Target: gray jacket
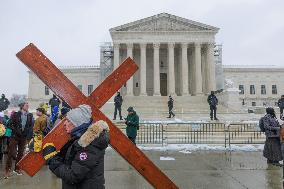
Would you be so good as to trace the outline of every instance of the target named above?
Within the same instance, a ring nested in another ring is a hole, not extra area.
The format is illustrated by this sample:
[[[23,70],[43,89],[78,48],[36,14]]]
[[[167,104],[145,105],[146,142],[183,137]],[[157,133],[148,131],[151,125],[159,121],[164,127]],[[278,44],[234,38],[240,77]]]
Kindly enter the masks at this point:
[[[280,135],[280,126],[278,120],[270,115],[271,114],[266,114],[264,117],[263,121],[265,130],[265,133],[266,137],[270,138],[273,137],[279,137]]]

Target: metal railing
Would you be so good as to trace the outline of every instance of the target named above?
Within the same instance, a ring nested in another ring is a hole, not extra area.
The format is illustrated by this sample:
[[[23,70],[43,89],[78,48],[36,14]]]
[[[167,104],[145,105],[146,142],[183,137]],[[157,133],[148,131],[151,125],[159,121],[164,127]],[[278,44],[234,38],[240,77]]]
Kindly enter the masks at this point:
[[[265,140],[265,135],[259,129],[257,124],[235,123],[229,124],[227,125],[223,123],[158,123],[142,123],[139,127],[136,140],[137,144],[159,144],[163,145],[170,144],[216,144],[225,145],[225,147],[229,146],[232,144],[263,144]],[[120,128],[125,131],[125,127]]]

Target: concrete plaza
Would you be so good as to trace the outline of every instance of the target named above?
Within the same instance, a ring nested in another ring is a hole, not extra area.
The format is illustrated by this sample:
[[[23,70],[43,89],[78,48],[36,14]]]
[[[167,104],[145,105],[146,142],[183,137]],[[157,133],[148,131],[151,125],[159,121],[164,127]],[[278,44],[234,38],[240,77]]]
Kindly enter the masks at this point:
[[[216,151],[195,151],[187,153],[183,153],[176,151],[145,151],[146,155],[168,175],[180,188],[187,189],[240,189],[244,188],[253,189],[278,189],[282,188],[282,168],[271,166],[266,166],[266,161],[262,156],[262,152],[244,152],[240,151],[236,152]],[[106,189],[141,189],[152,188],[145,180],[112,149],[108,149],[105,158],[105,167]],[[11,189],[44,189],[57,189],[61,188],[61,180],[57,179],[45,166],[35,177],[31,178],[26,175],[20,176],[14,175],[5,181],[3,178],[3,161],[0,165],[1,171],[0,188]]]

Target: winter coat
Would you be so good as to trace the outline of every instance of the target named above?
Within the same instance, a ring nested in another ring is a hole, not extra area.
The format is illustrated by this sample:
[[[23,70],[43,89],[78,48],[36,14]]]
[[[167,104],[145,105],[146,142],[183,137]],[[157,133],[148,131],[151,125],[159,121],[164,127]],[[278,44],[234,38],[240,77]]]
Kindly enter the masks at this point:
[[[134,112],[133,114],[129,114],[126,119],[126,122],[125,122],[127,126],[126,129],[126,133],[128,137],[130,137],[135,138],[137,135],[137,130],[139,130],[139,116],[137,115],[135,111]]]
[[[49,167],[52,172],[58,177],[62,179],[62,189],[103,189],[105,184],[104,173],[104,154],[109,142],[109,132],[105,130],[101,130],[94,124],[91,125],[91,130],[83,130],[79,132],[79,137],[78,134],[72,136],[68,143],[64,145],[59,154],[50,160]]]
[[[118,95],[116,96],[115,96],[114,100],[115,106],[121,106],[123,101],[122,96]]]
[[[218,100],[216,96],[214,94],[210,94],[207,99],[207,103],[208,102],[210,106],[216,106],[218,104]]]
[[[25,137],[23,138],[25,138],[29,137],[29,133],[31,133],[33,126],[33,114],[29,113],[27,115],[27,121],[24,130],[22,130],[21,118],[22,112],[23,111],[19,111],[15,113],[14,113],[10,119],[8,123],[8,127],[12,129],[12,136],[10,137],[13,137],[17,139]]]
[[[33,128],[33,132],[34,134],[38,134],[43,135],[44,130],[46,129],[47,123],[47,116],[43,114],[44,115],[39,116],[36,120]]]
[[[169,108],[173,108],[173,101],[175,101],[171,98],[169,98],[168,102],[168,106]]]
[[[279,137],[280,135],[280,126],[278,120],[270,115],[271,114],[266,114],[264,117],[263,121],[265,132],[266,137],[270,138],[273,137]]]
[[[49,100],[49,104],[51,107],[52,108],[56,106],[58,106],[58,108],[60,104],[60,100],[57,98],[53,98],[53,97]]]
[[[0,98],[0,112],[6,110],[8,107],[10,103],[8,99],[6,98]]]
[[[280,108],[284,108],[284,98],[282,98],[278,100],[278,107]]]

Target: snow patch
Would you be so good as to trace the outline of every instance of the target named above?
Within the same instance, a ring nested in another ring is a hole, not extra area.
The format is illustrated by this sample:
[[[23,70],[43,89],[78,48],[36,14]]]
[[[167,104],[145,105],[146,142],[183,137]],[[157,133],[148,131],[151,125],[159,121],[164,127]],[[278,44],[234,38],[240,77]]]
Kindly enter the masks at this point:
[[[162,157],[161,155],[160,160],[164,160],[169,161],[170,160],[171,161],[176,159],[172,157]]]
[[[263,144],[253,145],[231,145],[230,147],[226,147],[223,145],[216,145],[198,144],[170,144],[166,146],[145,146],[141,145],[138,147],[142,150],[149,151],[177,151],[181,153],[188,154],[189,154],[195,151],[240,151],[249,152],[262,151],[264,146]]]

